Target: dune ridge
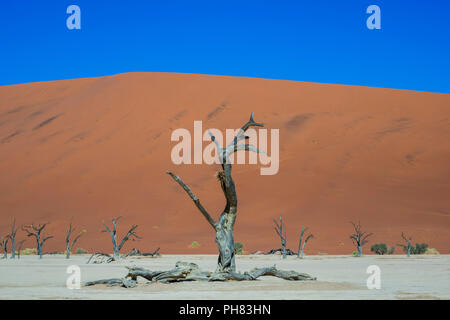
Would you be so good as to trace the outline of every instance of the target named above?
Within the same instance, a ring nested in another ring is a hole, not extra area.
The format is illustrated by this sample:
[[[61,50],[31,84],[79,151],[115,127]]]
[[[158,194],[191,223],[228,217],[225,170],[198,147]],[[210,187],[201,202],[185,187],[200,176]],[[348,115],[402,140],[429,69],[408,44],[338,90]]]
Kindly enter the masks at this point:
[[[348,235],[353,231],[349,221],[361,221],[363,229],[375,233],[363,253],[369,253],[371,244],[382,242],[392,246],[401,243],[401,232],[412,234],[414,242],[426,242],[442,253],[450,253],[450,95],[402,90],[237,77],[165,73],[127,73],[113,76],[33,83],[0,87],[0,233],[6,233],[14,216],[19,224],[51,222],[46,231],[56,237],[47,242],[44,251],[63,251],[65,231],[72,215],[76,228],[88,230],[76,246],[90,250],[112,251],[109,235],[102,232],[102,220],[108,221],[111,216],[123,216],[118,228],[120,237],[133,224],[140,224],[136,232],[144,238],[138,242],[127,242],[123,252],[135,247],[149,252],[161,246],[161,253],[213,253],[217,251],[212,230],[184,192],[164,172],[169,170],[182,177],[214,217],[218,217],[225,202],[215,175],[218,165],[173,165],[169,154],[175,143],[170,141],[171,132],[177,128],[193,129],[193,120],[203,120],[203,128],[239,128],[254,111],[256,121],[263,122],[267,128],[280,128],[280,170],[275,176],[261,176],[259,165],[234,165],[233,170],[239,201],[235,240],[243,243],[246,252],[279,248],[279,240],[273,229],[272,219],[282,215],[287,225],[288,247],[296,252],[301,225],[308,226],[315,236],[308,244],[305,254],[348,254],[355,250]],[[31,237],[23,247],[34,247]],[[19,231],[18,239],[26,235]],[[192,241],[200,244],[192,248]]]

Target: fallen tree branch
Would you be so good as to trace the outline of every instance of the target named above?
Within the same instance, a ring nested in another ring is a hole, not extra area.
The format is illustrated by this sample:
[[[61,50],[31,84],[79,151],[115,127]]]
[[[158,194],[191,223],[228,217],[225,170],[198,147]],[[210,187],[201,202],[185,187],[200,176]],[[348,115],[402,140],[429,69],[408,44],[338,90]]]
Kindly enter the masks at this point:
[[[275,253],[280,252],[281,255],[283,253],[283,249],[281,248],[278,249],[273,249],[266,253],[267,255],[270,254],[277,254]],[[296,253],[295,253],[290,249],[286,249],[286,255],[296,255]]]
[[[100,252],[94,252],[88,260],[87,263],[88,264],[92,261],[93,264],[97,264],[104,263],[104,262],[109,263],[113,261],[116,261],[113,256],[110,255],[106,253]],[[132,256],[149,256],[154,257],[159,256],[161,255],[157,252],[161,249],[159,248],[158,248],[153,252],[148,253],[139,251],[138,249],[134,248],[130,252],[119,257],[122,259]]]
[[[113,278],[111,279],[106,279],[94,281],[87,282],[86,281],[85,286],[91,286],[99,284],[105,284],[109,287],[115,286],[119,286],[127,288],[132,288],[137,286],[136,281],[124,278]]]
[[[111,255],[101,252],[94,252],[88,260],[87,263],[88,265],[92,259],[95,258],[93,261],[93,264],[97,264],[105,262],[108,263],[109,263],[115,260],[114,259]]]
[[[106,284],[109,286],[120,286],[129,288],[136,286],[138,277],[141,277],[153,283],[154,282],[168,283],[188,281],[227,281],[231,280],[238,281],[253,281],[262,276],[272,276],[291,281],[297,281],[316,280],[316,278],[304,273],[299,273],[295,271],[290,271],[278,270],[275,266],[263,268],[256,268],[248,272],[241,273],[235,272],[212,272],[201,270],[197,264],[193,263],[178,261],[173,269],[166,271],[153,271],[140,267],[126,267],[129,273],[122,279],[116,278],[87,282],[84,286],[89,286],[97,284]]]
[[[122,259],[131,256],[149,256],[153,257],[155,256],[159,256],[161,255],[157,252],[161,249],[159,248],[158,248],[153,252],[142,252],[139,250],[135,248],[133,248],[130,252],[126,254],[121,256]]]

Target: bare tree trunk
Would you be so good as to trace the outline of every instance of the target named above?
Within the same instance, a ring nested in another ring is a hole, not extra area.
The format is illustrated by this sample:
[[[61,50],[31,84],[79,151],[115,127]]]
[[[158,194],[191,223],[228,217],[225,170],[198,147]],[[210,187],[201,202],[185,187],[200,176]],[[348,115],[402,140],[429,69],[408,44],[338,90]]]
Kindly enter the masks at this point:
[[[216,270],[216,272],[220,273],[225,272],[232,272],[236,271],[235,258],[234,245],[233,226],[234,228],[235,210],[237,209],[230,209],[230,212],[223,214],[220,218],[216,233],[216,242],[218,246],[219,251],[218,264]]]
[[[216,272],[228,272],[236,270],[235,262],[234,243],[233,229],[236,217],[237,199],[234,184],[234,182],[231,177],[231,164],[223,165],[224,171],[220,171],[217,176],[221,184],[222,189],[227,200],[227,204],[219,219],[219,223],[215,221],[201,204],[199,199],[195,196],[189,187],[176,175],[168,171],[167,172],[175,181],[179,183],[192,199],[197,207],[216,232],[216,242],[219,251],[218,262]]]
[[[15,240],[16,234],[18,230],[19,229],[15,227],[15,217],[14,219],[11,228],[10,238],[11,242],[11,248],[12,250],[11,255],[11,259],[14,259],[15,257],[15,249],[16,251]]]
[[[85,233],[85,230],[83,230],[74,238],[72,242],[70,242],[70,237],[73,231],[74,233],[75,229],[76,228],[72,228],[72,219],[67,230],[66,237],[66,259],[69,259],[73,247],[81,236]]]
[[[21,240],[18,245],[18,249],[17,254],[18,259],[20,259],[20,254],[23,244],[26,240]]]
[[[37,249],[37,254],[38,254],[40,259],[42,259],[42,255],[43,255],[42,251],[42,247],[40,239],[40,235],[38,234],[36,235]]]
[[[305,233],[309,228],[307,226],[304,230],[302,226],[300,235],[298,252],[297,257],[301,259],[302,257],[303,259],[304,250],[306,245],[309,240],[310,239],[314,237],[314,235],[312,234],[308,234],[310,235],[306,236],[305,240],[302,245],[302,243],[303,237]]]
[[[15,257],[15,239],[13,238],[11,238],[11,255],[10,259],[14,259]]]
[[[7,235],[4,237],[0,235],[1,244],[3,252],[3,259],[7,259],[7,244],[9,240],[10,236],[11,235]]]
[[[273,221],[275,225],[274,229],[279,236],[281,241],[283,259],[286,259],[286,239],[287,241],[286,232],[286,227],[283,223],[282,217],[280,215],[280,224],[277,223],[275,219]]]
[[[301,230],[299,240],[298,252],[297,257],[300,258],[301,250],[302,241],[303,235],[305,231],[303,228],[303,226],[301,226]]]
[[[304,242],[302,248],[300,256],[300,258],[303,258],[304,252],[304,250],[308,241],[310,241],[308,240],[314,237],[314,236],[315,235],[311,234],[306,237]]]

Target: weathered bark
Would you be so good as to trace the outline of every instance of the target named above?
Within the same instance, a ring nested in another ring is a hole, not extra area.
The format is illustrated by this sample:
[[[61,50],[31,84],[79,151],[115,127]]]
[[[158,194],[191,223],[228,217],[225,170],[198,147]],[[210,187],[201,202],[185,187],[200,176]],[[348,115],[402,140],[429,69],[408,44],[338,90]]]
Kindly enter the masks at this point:
[[[312,234],[308,234],[310,235],[306,236],[305,240],[302,245],[302,243],[303,237],[305,233],[309,228],[307,226],[304,230],[302,226],[300,235],[298,251],[297,257],[301,259],[302,257],[303,259],[304,250],[306,245],[309,240],[310,239],[314,237],[314,235]]]
[[[299,273],[295,271],[284,271],[276,269],[276,267],[256,268],[248,272],[241,273],[233,272],[211,272],[201,270],[197,264],[181,261],[176,263],[175,268],[167,271],[153,271],[140,267],[127,267],[129,273],[123,278],[116,278],[87,282],[84,286],[89,286],[99,284],[106,284],[109,286],[116,286],[131,287],[136,286],[138,277],[141,277],[153,283],[155,282],[168,283],[188,281],[226,281],[230,280],[241,281],[251,281],[256,280],[262,276],[272,276],[288,280],[296,281],[313,280],[317,279],[305,273]]]
[[[368,242],[367,239],[374,233],[370,233],[362,232],[360,222],[358,222],[357,226],[355,223],[351,222],[354,228],[355,232],[355,233],[350,236],[350,238],[356,247],[358,251],[357,256],[360,257],[362,256],[362,247]]]
[[[34,224],[32,224],[28,226],[24,226],[23,225],[22,230],[26,232],[28,237],[34,236],[36,240],[37,248],[37,255],[38,253],[40,259],[42,259],[43,251],[43,246],[45,242],[49,239],[53,238],[53,236],[43,237],[42,234],[43,229],[48,225],[48,223],[44,223],[43,225],[34,226]]]
[[[276,232],[280,238],[282,247],[282,251],[283,259],[286,259],[286,243],[287,239],[286,234],[286,227],[283,223],[282,217],[280,215],[280,221],[279,225],[275,219],[273,219],[275,226],[274,228]]]
[[[66,237],[66,259],[69,259],[70,257],[71,251],[73,247],[81,236],[86,232],[83,230],[74,238],[72,242],[70,242],[70,237],[73,231],[74,233],[75,229],[76,228],[72,228],[72,219],[67,230]]]
[[[104,221],[102,222],[106,229],[101,231],[104,232],[108,232],[111,236],[112,241],[113,245],[113,252],[112,261],[116,261],[120,258],[120,254],[119,253],[126,241],[130,240],[134,241],[137,239],[142,239],[134,232],[138,225],[133,225],[122,239],[120,243],[118,245],[117,238],[117,221],[122,217],[114,218],[113,216],[112,221],[113,226],[112,230],[106,225]]]

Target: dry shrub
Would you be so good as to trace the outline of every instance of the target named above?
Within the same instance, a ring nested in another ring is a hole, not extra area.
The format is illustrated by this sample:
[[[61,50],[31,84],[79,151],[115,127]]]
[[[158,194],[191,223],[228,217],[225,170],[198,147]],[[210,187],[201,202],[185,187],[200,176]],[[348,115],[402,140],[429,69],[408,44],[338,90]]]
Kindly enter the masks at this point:
[[[439,255],[440,253],[434,248],[428,248],[425,252],[425,254],[432,255]]]
[[[36,255],[37,253],[37,249],[35,248],[26,248],[22,250],[21,250],[20,254],[23,255]]]

